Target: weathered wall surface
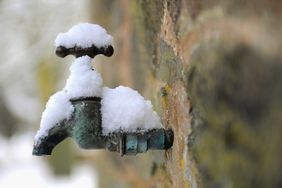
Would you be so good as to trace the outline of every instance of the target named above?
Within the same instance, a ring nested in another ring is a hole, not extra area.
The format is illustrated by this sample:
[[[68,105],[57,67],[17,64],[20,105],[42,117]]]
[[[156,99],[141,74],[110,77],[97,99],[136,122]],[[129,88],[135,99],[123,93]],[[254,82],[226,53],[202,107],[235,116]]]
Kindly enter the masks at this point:
[[[154,1],[136,2],[144,31],[141,31],[147,55],[155,78],[162,87],[152,87],[160,89],[162,118],[165,126],[173,129],[175,133],[175,142],[172,150],[166,152],[165,173],[168,179],[160,183],[160,187],[280,187],[282,182],[281,178],[281,165],[282,149],[280,144],[282,101],[281,102],[282,88],[281,82],[282,58],[279,52],[281,45],[279,17],[282,3],[275,1],[244,2],[232,1],[166,1],[162,3]]]
[[[116,47],[121,49],[116,50],[117,66],[107,67],[107,73],[111,72],[115,76],[107,81],[113,85],[117,84],[116,76],[124,84],[138,89],[148,98],[152,99],[155,107],[161,116],[164,126],[173,129],[175,134],[175,141],[172,149],[164,153],[164,159],[153,153],[152,157],[131,158],[121,159],[115,156],[113,161],[117,161],[115,167],[123,173],[132,175],[128,178],[123,178],[130,185],[134,187],[193,187],[282,187],[282,148],[280,142],[282,115],[282,88],[281,25],[282,2],[276,0],[243,1],[179,0],[153,1],[149,0],[131,1],[121,0],[114,3],[103,3],[98,8],[101,12],[119,7],[120,11],[113,20],[103,19],[103,25],[107,25],[117,31]],[[135,172],[140,170],[147,171],[151,168],[151,174],[143,175]],[[133,166],[121,168],[125,160]]]

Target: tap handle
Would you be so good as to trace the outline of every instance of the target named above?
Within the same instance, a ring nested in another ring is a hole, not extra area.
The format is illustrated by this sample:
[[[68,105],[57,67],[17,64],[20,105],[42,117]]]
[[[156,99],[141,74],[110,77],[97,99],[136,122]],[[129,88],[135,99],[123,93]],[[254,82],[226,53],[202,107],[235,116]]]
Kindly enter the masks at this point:
[[[81,57],[87,55],[92,58],[93,58],[97,55],[101,54],[106,56],[109,57],[113,55],[114,51],[114,49],[112,45],[100,47],[99,48],[94,45],[93,45],[90,47],[86,48],[75,46],[71,48],[68,48],[64,46],[58,46],[56,49],[56,55],[63,58],[68,55],[74,55],[76,58]]]

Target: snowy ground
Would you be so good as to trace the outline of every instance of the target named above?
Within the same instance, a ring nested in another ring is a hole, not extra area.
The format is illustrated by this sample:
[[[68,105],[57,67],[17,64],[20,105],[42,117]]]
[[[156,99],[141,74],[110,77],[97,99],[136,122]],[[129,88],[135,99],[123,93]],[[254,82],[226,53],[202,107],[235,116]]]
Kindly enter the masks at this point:
[[[18,187],[41,188],[75,188],[79,187],[88,188],[93,188],[97,187],[97,177],[95,172],[92,167],[90,167],[85,164],[78,167],[74,169],[73,173],[68,177],[61,177],[59,178],[52,175],[47,165],[42,158],[36,157],[31,155],[33,139],[33,134],[23,134],[25,135],[16,136],[10,140],[6,140],[0,136],[0,188],[14,188]]]

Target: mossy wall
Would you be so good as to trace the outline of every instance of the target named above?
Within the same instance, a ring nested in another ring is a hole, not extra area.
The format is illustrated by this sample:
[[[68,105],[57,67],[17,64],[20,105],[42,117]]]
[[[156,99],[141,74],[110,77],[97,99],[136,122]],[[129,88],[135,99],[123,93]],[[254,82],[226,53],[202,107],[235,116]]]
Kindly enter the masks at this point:
[[[242,2],[234,1],[191,1],[165,1],[161,3],[156,1],[137,1],[138,10],[141,14],[138,24],[142,25],[142,34],[145,39],[144,44],[155,78],[159,83],[162,117],[165,126],[173,129],[175,133],[175,142],[173,148],[166,153],[165,172],[167,179],[159,186],[176,187],[281,187],[282,148],[280,144],[282,102],[281,98],[282,94],[281,76],[282,68],[282,57],[278,54],[281,47],[279,18],[281,3],[277,1]]]
[[[144,181],[128,180],[129,184],[134,187],[192,187],[282,187],[282,149],[280,135],[282,131],[282,83],[281,31],[282,3],[277,0],[242,1],[232,0],[167,0],[163,1],[137,0],[131,1],[121,0],[109,3],[102,10],[114,10],[117,6],[120,11],[112,21],[106,20],[105,24],[114,30],[120,24],[117,31],[124,31],[127,35],[121,35],[117,40],[116,47],[125,49],[116,52],[117,58],[123,57],[121,64],[115,63],[127,69],[119,72],[125,76],[118,79],[124,84],[137,89],[148,98],[152,100],[156,109],[161,116],[164,126],[173,129],[175,136],[173,148],[163,154],[165,159],[160,163],[155,163],[160,159],[154,155],[145,163],[141,163],[142,159],[131,159],[127,161],[149,165],[151,169],[150,175],[142,176]],[[117,74],[118,67],[112,68],[108,67],[107,72]],[[116,77],[110,78],[108,83],[115,85],[117,81]],[[131,78],[132,82],[124,79]],[[125,161],[119,157],[118,161]]]

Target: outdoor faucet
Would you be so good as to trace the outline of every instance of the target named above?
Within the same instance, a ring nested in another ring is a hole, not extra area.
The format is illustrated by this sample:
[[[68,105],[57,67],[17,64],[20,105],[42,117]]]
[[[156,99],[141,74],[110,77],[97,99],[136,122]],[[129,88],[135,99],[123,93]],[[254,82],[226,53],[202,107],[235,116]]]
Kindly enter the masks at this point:
[[[70,120],[61,122],[60,125],[50,129],[48,136],[44,137],[39,143],[39,145],[35,145],[33,149],[33,155],[50,155],[55,146],[65,139],[69,137],[73,138],[80,147],[84,149],[106,149],[114,152],[118,152],[122,155],[134,155],[138,153],[143,153],[150,149],[165,150],[171,148],[173,141],[173,133],[171,129],[166,130],[164,129],[154,129],[147,131],[125,132],[121,131],[112,133],[108,135],[103,135],[101,126],[102,122],[100,109],[101,107],[101,98],[95,97],[90,98],[84,98],[71,100],[75,110]]]
[[[42,115],[40,128],[37,133],[33,149],[32,154],[37,156],[46,155],[50,155],[55,147],[66,138],[70,137],[74,139],[79,146],[84,149],[106,149],[114,152],[118,152],[122,155],[134,155],[138,153],[143,153],[150,149],[162,150],[166,150],[172,147],[174,136],[172,129],[165,130],[162,126],[159,118],[152,108],[151,102],[145,100],[136,90],[122,86],[112,89],[106,87],[102,87],[102,79],[99,73],[92,68],[91,61],[97,55],[101,54],[110,57],[114,53],[114,49],[111,44],[112,38],[102,27],[95,24],[83,23],[73,27],[68,33],[60,33],[55,41],[56,45],[56,54],[60,57],[64,57],[68,55],[73,55],[77,58],[70,68],[71,74],[64,89],[51,96]],[[105,118],[104,114],[111,115],[115,115],[114,118]],[[132,118],[125,121],[123,116]],[[122,123],[128,122],[129,128]],[[130,96],[131,102],[126,96]],[[112,104],[119,104],[113,107]],[[126,116],[129,111],[131,114]]]

